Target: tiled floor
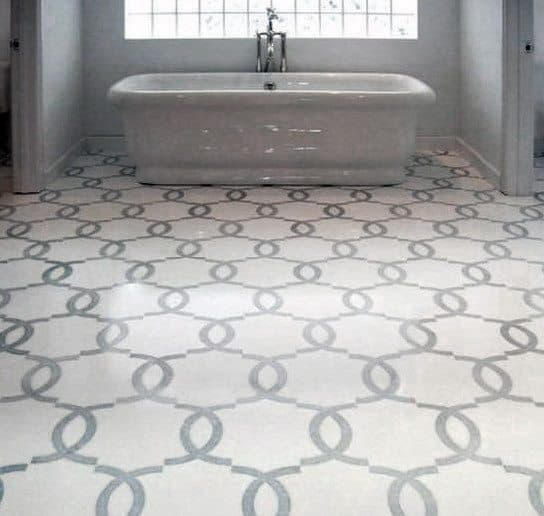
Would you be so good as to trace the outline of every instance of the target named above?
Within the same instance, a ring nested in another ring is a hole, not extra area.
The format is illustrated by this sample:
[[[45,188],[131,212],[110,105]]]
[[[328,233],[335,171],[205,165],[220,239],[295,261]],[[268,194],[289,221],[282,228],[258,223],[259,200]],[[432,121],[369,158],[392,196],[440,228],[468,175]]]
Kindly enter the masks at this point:
[[[508,198],[493,190],[459,156],[430,154],[415,156],[406,185],[393,188],[305,188],[153,187],[137,185],[127,158],[103,155],[82,156],[65,175],[41,195],[0,197],[0,514],[10,516],[165,515],[427,516],[525,516],[544,513],[544,192],[533,198]]]

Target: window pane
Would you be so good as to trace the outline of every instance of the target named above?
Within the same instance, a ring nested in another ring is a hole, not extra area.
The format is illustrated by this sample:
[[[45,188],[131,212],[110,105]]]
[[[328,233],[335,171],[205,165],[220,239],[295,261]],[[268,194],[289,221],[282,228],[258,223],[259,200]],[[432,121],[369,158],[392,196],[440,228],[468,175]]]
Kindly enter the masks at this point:
[[[156,13],[176,13],[176,0],[153,0],[153,11]]]
[[[366,0],[344,0],[344,12],[349,13],[366,13]]]
[[[178,16],[178,36],[188,38],[198,38],[200,34],[199,31],[200,22],[198,14],[182,14]]]
[[[277,26],[278,30],[285,32],[294,36],[296,32],[296,28],[295,15],[293,12],[288,14],[280,14],[279,17]]]
[[[223,9],[223,0],[200,0],[200,8],[201,12],[205,12],[222,13]]]
[[[146,13],[150,14],[152,11],[152,0],[125,0],[125,6],[127,14],[136,13]]]
[[[389,14],[391,11],[391,0],[368,0],[368,12],[378,14]]]
[[[297,12],[311,12],[315,13],[319,12],[319,0],[298,0],[297,3]]]
[[[278,13],[283,14],[294,13],[295,11],[295,0],[273,0],[273,6],[277,9]]]
[[[401,38],[417,38],[418,31],[417,22],[417,18],[412,15],[394,15],[392,23],[392,32],[394,37]]]
[[[346,14],[344,17],[344,37],[360,37],[366,35],[367,32],[366,27],[366,17],[361,14]]]
[[[266,12],[266,8],[271,6],[271,1],[269,0],[249,0],[249,11],[251,12],[260,13],[264,13]]]
[[[314,37],[320,33],[319,18],[318,14],[297,14],[296,27],[297,37]]]
[[[198,13],[199,11],[199,0],[184,0],[179,2],[178,3],[178,8],[177,6],[178,13],[185,13],[183,12],[192,13]]]
[[[342,0],[321,0],[321,11],[325,13],[333,13],[342,12]]]
[[[225,0],[225,12],[229,12],[246,13],[247,9],[247,0]]]
[[[378,38],[382,38],[386,37],[391,34],[391,18],[389,15],[377,14],[376,15],[372,14],[373,15],[369,15],[368,22],[368,32],[369,36]]]
[[[248,20],[246,14],[225,14],[225,37],[245,37],[247,33],[248,27],[247,28]]]
[[[340,15],[332,14],[322,14],[321,19],[321,36],[326,37],[342,37],[342,18]]]
[[[156,38],[175,38],[177,35],[176,25],[177,19],[177,14],[158,14],[153,17],[153,33]]]
[[[222,14],[216,13],[202,13],[200,16],[200,35],[203,37],[215,38],[224,36],[223,31],[223,18]]]

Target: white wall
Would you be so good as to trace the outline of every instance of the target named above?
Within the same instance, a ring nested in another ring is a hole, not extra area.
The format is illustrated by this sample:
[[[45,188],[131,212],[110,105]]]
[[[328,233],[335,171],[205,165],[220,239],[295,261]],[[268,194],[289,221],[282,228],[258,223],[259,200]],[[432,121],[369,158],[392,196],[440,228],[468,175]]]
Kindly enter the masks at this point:
[[[460,136],[493,166],[500,171],[502,167],[502,136],[503,96],[502,29],[503,23],[502,2],[497,0],[461,0],[460,4],[461,78],[461,102],[460,107],[461,117]]]
[[[10,0],[0,0],[0,60],[8,60],[10,53],[9,47],[10,35]]]
[[[44,153],[47,170],[72,148],[83,137],[82,114],[82,56],[81,23],[82,7],[81,0],[42,0],[42,44],[43,56],[42,69],[43,91],[44,142]]]
[[[535,42],[536,46],[535,61],[535,91],[536,95],[535,114],[535,139],[537,148],[540,152],[544,151],[544,0],[535,0]]]
[[[128,75],[145,72],[174,71],[253,71],[255,64],[255,43],[252,39],[238,40],[125,41],[123,37],[123,0],[84,0],[83,34],[84,62],[84,127],[87,135],[122,135],[122,127],[119,116],[106,101],[107,89],[118,80]],[[408,73],[425,81],[438,92],[438,104],[427,111],[421,119],[419,133],[426,135],[453,135],[459,132],[459,0],[420,0],[420,39],[416,41],[326,40],[289,40],[289,63],[291,71],[382,71]]]

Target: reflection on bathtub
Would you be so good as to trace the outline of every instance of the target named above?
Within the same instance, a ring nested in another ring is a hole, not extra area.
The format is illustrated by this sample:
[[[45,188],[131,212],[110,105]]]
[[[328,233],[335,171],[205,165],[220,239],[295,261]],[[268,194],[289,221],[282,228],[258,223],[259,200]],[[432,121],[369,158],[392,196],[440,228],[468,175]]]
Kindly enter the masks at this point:
[[[321,133],[324,131],[321,129],[309,129],[291,128],[293,129],[288,129],[289,132],[298,133]]]

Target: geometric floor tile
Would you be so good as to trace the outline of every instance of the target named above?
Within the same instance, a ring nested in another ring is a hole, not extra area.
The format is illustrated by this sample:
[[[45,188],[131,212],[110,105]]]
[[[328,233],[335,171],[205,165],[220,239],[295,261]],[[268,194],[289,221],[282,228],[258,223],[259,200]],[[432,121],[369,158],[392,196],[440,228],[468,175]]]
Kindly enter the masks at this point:
[[[23,516],[166,516],[174,513],[195,516],[354,516],[358,514],[404,516],[531,516],[544,513],[544,379],[544,191],[531,198],[507,198],[484,181],[467,161],[450,152],[422,152],[410,158],[406,183],[392,187],[306,187],[154,186],[137,184],[129,158],[97,152],[78,157],[59,179],[36,196],[1,195],[0,201],[0,514]]]

